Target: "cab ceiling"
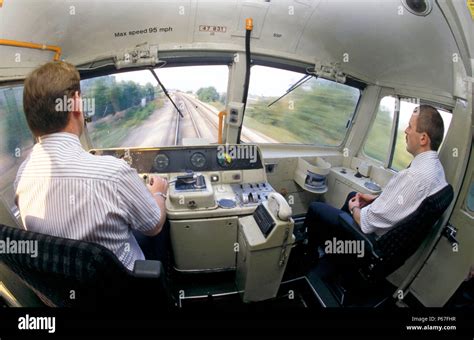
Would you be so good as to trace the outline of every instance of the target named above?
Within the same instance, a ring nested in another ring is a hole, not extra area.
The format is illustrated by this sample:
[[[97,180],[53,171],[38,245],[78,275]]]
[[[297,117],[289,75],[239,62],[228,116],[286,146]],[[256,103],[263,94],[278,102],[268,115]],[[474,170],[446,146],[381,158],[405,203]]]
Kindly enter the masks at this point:
[[[251,47],[253,53],[276,56],[312,63],[319,62],[326,64],[337,61],[343,71],[364,81],[396,87],[418,88],[443,95],[451,95],[453,90],[453,53],[459,53],[455,39],[441,11],[436,4],[430,14],[425,17],[416,16],[401,8],[401,0],[300,0],[242,1],[238,0],[218,1],[159,1],[145,0],[133,1],[113,0],[91,1],[4,0],[0,10],[0,38],[61,46],[63,59],[78,64],[114,56],[144,43],[158,46],[158,55],[163,51],[189,51],[190,56],[196,50],[242,51],[244,47],[244,24],[246,16],[254,19]],[[22,78],[33,68],[53,58],[52,52],[0,46],[0,81],[15,78]],[[214,28],[219,31],[211,33]]]

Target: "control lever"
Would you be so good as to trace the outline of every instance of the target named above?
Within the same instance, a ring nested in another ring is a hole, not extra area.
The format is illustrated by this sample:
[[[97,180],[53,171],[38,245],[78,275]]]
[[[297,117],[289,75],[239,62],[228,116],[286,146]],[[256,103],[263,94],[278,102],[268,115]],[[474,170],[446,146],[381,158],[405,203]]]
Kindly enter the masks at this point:
[[[203,175],[198,175],[196,178],[195,188],[202,189],[206,187],[205,179]]]
[[[370,178],[367,176],[362,175],[359,171],[359,167],[356,167],[357,172],[354,174],[355,177],[360,178],[364,177],[365,178]]]
[[[176,183],[177,184],[195,184],[197,179],[197,176],[191,171],[184,175],[180,175],[175,178],[175,179],[168,182],[168,184]]]

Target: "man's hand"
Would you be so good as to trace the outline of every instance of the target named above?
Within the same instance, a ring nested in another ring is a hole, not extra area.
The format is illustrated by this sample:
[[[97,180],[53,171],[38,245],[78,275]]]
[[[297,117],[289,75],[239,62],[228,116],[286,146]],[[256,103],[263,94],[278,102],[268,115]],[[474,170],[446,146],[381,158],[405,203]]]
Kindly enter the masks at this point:
[[[348,205],[351,212],[353,218],[356,223],[360,226],[360,214],[361,202],[358,195],[360,194],[358,192],[355,196],[350,200]],[[357,207],[360,209],[356,209],[353,207]]]
[[[168,184],[167,180],[162,178],[163,177],[155,176],[151,176],[150,179],[149,183],[147,187],[152,194],[159,192],[166,194],[166,193],[168,189]]]
[[[349,211],[352,211],[353,207],[359,207],[360,209],[360,204],[359,193],[357,193],[349,202]]]
[[[356,196],[359,202],[359,207],[362,208],[372,203],[378,196],[378,195],[365,194],[361,193],[357,193]]]

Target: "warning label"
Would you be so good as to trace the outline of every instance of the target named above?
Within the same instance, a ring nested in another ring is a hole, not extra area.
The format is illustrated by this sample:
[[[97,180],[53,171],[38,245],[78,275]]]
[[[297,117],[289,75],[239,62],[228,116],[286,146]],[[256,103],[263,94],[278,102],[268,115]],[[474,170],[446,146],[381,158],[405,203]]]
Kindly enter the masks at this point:
[[[471,16],[474,20],[474,0],[467,0],[467,4],[469,11],[470,9]]]

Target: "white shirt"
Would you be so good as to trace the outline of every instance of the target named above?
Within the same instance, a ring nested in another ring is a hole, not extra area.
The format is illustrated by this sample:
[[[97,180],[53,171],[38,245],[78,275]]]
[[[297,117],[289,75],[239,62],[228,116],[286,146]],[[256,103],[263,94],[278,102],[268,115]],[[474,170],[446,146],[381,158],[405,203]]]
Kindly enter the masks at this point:
[[[417,155],[413,160],[410,167],[399,172],[391,178],[381,194],[373,203],[361,209],[360,221],[361,229],[366,234],[374,232],[378,237],[389,231],[395,224],[415,211],[421,204],[424,199],[440,190],[447,185],[444,170],[439,160],[437,152],[433,151],[427,151]]]
[[[158,205],[136,172],[124,161],[111,156],[94,156],[83,149],[77,136],[73,134],[63,132],[43,136],[20,167],[14,184],[16,195],[16,200],[24,226],[28,230],[60,237],[87,241],[100,244],[113,251],[118,258],[129,270],[133,270],[135,260],[145,258],[132,232],[131,228],[141,231],[152,231],[159,222],[161,213]]]

